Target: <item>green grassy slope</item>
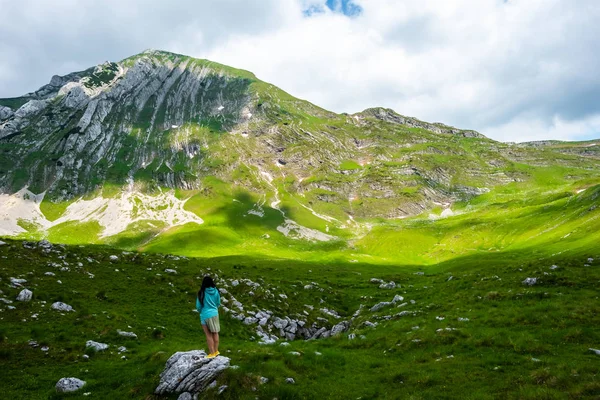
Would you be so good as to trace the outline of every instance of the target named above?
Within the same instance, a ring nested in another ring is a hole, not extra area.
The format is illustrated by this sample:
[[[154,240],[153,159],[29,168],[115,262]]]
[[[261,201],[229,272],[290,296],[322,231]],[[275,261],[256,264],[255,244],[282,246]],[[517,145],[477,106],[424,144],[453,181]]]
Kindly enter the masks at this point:
[[[3,303],[0,350],[0,361],[5,379],[4,395],[10,398],[68,398],[54,393],[54,383],[63,376],[76,376],[89,382],[81,392],[90,392],[93,398],[151,398],[166,359],[176,351],[206,348],[193,303],[203,273],[211,273],[224,280],[247,278],[260,282],[261,286],[289,296],[282,303],[259,294],[251,298],[244,284],[228,290],[249,308],[251,303],[284,315],[305,310],[304,304],[335,309],[346,320],[362,305],[366,306],[346,334],[339,337],[313,341],[293,341],[289,347],[259,345],[251,328],[227,316],[222,317],[221,352],[241,368],[226,371],[218,383],[230,386],[220,397],[210,390],[206,398],[262,398],[297,399],[394,398],[531,399],[594,398],[600,395],[598,357],[587,350],[600,342],[598,288],[600,277],[600,255],[596,246],[581,251],[580,256],[553,255],[541,246],[535,252],[518,250],[463,257],[430,266],[276,261],[263,258],[175,259],[156,254],[125,254],[103,247],[70,247],[48,255],[37,249],[25,249],[19,241],[0,247],[2,283],[13,277],[23,277],[35,295],[30,303],[11,303],[17,308],[9,311]],[[390,307],[371,314],[368,308],[380,301],[390,301],[395,294],[401,294],[408,304],[400,308]],[[110,349],[83,359],[87,339],[111,344]],[[393,290],[383,290],[368,282],[373,277],[394,281],[402,286]],[[53,301],[63,301],[73,306],[76,312],[63,315],[48,308]],[[4,284],[2,296],[13,300],[19,290]],[[117,336],[117,328],[138,333],[138,340]],[[302,289],[304,284],[315,281],[324,289],[323,293]],[[538,277],[538,285],[528,287],[520,282],[527,277]],[[385,320],[384,315],[393,315],[406,310],[416,314]],[[69,272],[50,266],[67,262]],[[363,326],[365,320],[378,323],[376,329]],[[115,349],[123,344],[129,350],[121,355]],[[177,276],[165,273],[164,268],[176,268]],[[259,385],[259,376],[269,377],[269,383]],[[119,262],[108,261],[110,254],[118,254]],[[287,377],[294,377],[296,385],[284,384]],[[28,341],[35,340],[40,346],[32,349]],[[350,332],[358,336],[352,341],[347,336]],[[57,276],[43,275],[49,270]],[[414,274],[424,269],[424,276]]]

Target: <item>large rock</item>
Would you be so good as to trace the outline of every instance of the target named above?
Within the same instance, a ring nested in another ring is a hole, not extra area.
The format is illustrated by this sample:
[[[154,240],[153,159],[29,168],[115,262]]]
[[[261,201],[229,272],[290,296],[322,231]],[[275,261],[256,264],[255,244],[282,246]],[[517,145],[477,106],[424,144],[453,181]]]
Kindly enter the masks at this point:
[[[85,381],[72,377],[67,378],[61,378],[56,384],[56,390],[61,393],[72,392],[76,391],[83,387],[86,383]]]
[[[69,305],[65,303],[61,302],[56,302],[51,305],[52,310],[53,309],[59,311],[70,312],[74,312],[75,310]]]
[[[96,351],[101,351],[105,350],[109,347],[108,344],[97,342],[90,340],[89,339],[86,343],[86,348],[91,348],[95,350]]]
[[[214,381],[230,364],[230,359],[226,357],[220,356],[210,359],[206,359],[206,353],[202,350],[193,350],[186,352],[178,352],[171,356],[167,362],[164,370],[160,376],[160,382],[155,391],[156,394],[184,393],[182,392],[197,393],[204,391],[210,383]]]
[[[350,323],[346,321],[343,321],[339,323],[332,327],[331,332],[331,336],[336,336],[347,330],[349,327]]]
[[[370,311],[373,312],[375,312],[383,308],[391,305],[393,303],[389,302],[381,302],[371,307]]]
[[[23,289],[18,295],[16,299],[17,301],[28,302],[32,299],[32,293],[31,291],[27,289]]]
[[[537,278],[533,278],[529,277],[522,281],[522,284],[526,285],[531,286],[535,285],[537,282]]]
[[[392,289],[396,288],[396,286],[395,282],[391,281],[387,283],[383,283],[378,287],[381,289]]]

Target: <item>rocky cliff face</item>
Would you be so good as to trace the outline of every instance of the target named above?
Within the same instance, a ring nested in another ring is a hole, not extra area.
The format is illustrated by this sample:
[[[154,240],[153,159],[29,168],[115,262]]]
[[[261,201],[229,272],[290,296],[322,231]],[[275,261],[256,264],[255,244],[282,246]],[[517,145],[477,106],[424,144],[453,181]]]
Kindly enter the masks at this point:
[[[86,198],[119,196],[120,192],[153,192],[166,189],[183,189],[210,198],[205,179],[216,179],[228,186],[231,192],[240,191],[263,198],[248,211],[259,216],[267,206],[280,212],[285,221],[285,205],[299,205],[324,221],[345,223],[355,217],[405,218],[435,207],[448,208],[454,202],[472,198],[497,186],[530,178],[516,163],[568,165],[582,163],[580,158],[597,149],[588,146],[584,153],[562,148],[557,152],[532,146],[516,146],[495,142],[474,131],[420,121],[383,108],[369,109],[353,115],[331,113],[259,80],[251,73],[211,62],[165,52],[150,50],[117,63],[110,62],[62,77],[54,76],[49,84],[20,98],[0,100],[0,191],[6,194],[21,193],[25,186],[31,194],[45,193],[44,201],[72,201],[81,196]],[[550,153],[575,155],[555,158]]]

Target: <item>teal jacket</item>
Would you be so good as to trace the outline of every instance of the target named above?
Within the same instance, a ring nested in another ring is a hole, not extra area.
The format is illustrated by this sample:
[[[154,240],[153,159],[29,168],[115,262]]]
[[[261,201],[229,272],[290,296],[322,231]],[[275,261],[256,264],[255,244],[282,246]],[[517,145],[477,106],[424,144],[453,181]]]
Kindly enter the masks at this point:
[[[198,297],[196,300],[196,308],[200,314],[200,318],[201,322],[207,319],[218,315],[218,308],[220,305],[220,296],[219,291],[215,288],[206,288],[204,296],[204,306],[201,305]]]

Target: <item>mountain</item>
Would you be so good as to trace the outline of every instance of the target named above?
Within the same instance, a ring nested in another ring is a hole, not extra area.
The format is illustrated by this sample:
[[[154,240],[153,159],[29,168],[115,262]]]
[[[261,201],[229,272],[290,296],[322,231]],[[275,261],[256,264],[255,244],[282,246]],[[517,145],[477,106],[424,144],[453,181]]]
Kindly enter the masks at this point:
[[[470,225],[477,226],[492,208],[500,203],[511,206],[499,210],[498,219],[506,229],[522,229],[509,226],[526,204],[538,204],[541,212],[559,200],[568,208],[595,202],[600,174],[600,141],[508,144],[494,141],[476,132],[402,116],[390,109],[374,108],[350,115],[334,113],[294,97],[246,72],[209,61],[161,51],[149,50],[118,62],[107,62],[84,71],[53,77],[48,85],[18,98],[0,99],[0,235],[40,238],[69,243],[108,243],[123,247],[181,251],[197,255],[214,255],[255,253],[299,257],[307,249],[343,252],[345,257],[386,256],[382,243],[412,247],[409,233],[423,236],[422,225],[438,221],[419,251],[438,258],[440,244],[456,230],[441,218],[459,214]],[[493,231],[493,247],[508,244]],[[574,216],[563,224],[590,224]],[[507,219],[503,212],[517,213]],[[542,234],[549,241],[558,237]],[[548,224],[557,216],[548,214]]]

